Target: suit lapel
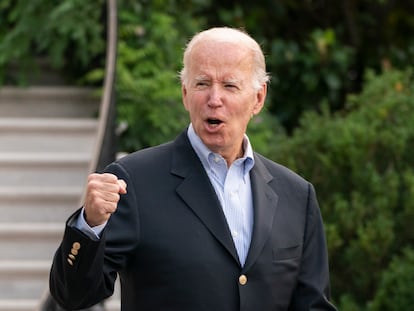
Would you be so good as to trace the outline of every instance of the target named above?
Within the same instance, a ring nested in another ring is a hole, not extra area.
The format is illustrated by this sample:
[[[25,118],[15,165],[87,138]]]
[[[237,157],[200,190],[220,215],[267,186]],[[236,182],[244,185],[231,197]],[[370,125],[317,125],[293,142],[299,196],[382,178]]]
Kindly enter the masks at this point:
[[[176,188],[176,192],[216,238],[239,264],[240,264],[235,246],[229,230],[227,222],[216,194],[202,165],[191,145],[185,131],[177,139],[174,144],[171,173],[183,178],[182,183]],[[250,173],[252,187],[254,215],[254,225],[252,239],[249,251],[244,269],[247,270],[251,267],[260,254],[271,232],[278,199],[277,195],[269,185],[273,178],[259,157],[255,156],[255,165]]]
[[[244,269],[246,270],[250,268],[260,254],[271,232],[278,199],[277,195],[269,185],[269,183],[273,178],[268,171],[260,159],[256,155],[255,160],[255,165],[250,173],[251,179],[253,197],[254,221],[253,233],[249,251]]]
[[[228,225],[216,194],[202,165],[195,152],[189,142],[185,131],[177,139],[174,146],[171,173],[183,178],[182,183],[176,188],[176,192],[204,224],[208,229],[239,264],[239,261],[236,249],[228,227]]]

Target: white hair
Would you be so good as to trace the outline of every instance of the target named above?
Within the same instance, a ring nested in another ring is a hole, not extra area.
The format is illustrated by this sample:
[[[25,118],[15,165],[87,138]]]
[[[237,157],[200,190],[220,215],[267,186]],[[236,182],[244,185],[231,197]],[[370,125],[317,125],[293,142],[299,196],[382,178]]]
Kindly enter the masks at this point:
[[[216,27],[197,33],[188,43],[185,49],[183,57],[183,67],[180,73],[180,78],[182,83],[187,84],[188,82],[188,65],[191,53],[195,45],[205,40],[220,42],[235,43],[248,49],[252,52],[253,60],[253,87],[255,90],[259,90],[263,84],[269,82],[270,77],[266,70],[265,58],[261,48],[257,42],[248,34],[245,31],[233,28],[225,27]]]

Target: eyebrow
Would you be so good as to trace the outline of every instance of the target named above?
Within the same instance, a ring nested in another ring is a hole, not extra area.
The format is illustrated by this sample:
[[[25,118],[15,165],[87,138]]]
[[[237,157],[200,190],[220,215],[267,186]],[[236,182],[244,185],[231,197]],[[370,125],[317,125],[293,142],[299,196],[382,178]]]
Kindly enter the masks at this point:
[[[230,79],[225,79],[222,81],[220,82],[225,83],[241,84],[241,80],[234,78],[228,78]],[[207,76],[203,75],[202,75],[194,78],[195,81],[209,81],[212,79]]]
[[[231,78],[229,79],[225,79],[224,82],[226,83],[237,84],[241,84],[241,81],[239,79]]]
[[[196,76],[194,80],[197,81],[203,81],[210,80],[207,76],[203,75],[204,76]]]

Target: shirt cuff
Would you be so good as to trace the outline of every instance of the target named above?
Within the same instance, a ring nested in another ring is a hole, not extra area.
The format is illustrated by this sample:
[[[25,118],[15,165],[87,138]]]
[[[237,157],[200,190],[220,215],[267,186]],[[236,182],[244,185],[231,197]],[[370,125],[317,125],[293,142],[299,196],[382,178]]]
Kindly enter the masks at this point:
[[[100,225],[92,227],[88,225],[88,224],[85,219],[84,214],[84,207],[83,207],[77,219],[74,220],[74,227],[78,229],[88,236],[89,237],[94,240],[100,240],[100,235],[104,229],[107,223],[107,222],[104,223]]]

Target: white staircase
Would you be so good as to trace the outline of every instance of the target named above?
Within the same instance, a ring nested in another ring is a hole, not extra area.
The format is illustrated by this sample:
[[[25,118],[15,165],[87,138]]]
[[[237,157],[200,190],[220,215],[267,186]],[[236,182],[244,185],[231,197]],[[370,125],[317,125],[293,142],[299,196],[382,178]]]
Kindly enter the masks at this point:
[[[48,275],[53,255],[61,239],[66,218],[78,208],[84,188],[94,148],[98,125],[99,99],[90,88],[56,87],[34,87],[25,89],[15,88],[0,88],[0,311],[36,311],[41,299],[48,287]],[[119,310],[119,305],[117,301],[108,302],[109,310]]]

